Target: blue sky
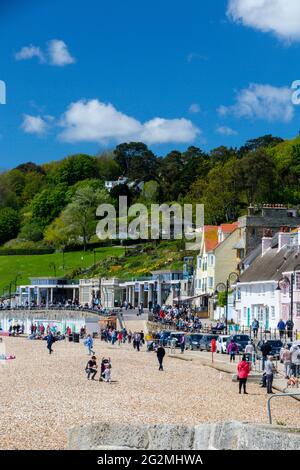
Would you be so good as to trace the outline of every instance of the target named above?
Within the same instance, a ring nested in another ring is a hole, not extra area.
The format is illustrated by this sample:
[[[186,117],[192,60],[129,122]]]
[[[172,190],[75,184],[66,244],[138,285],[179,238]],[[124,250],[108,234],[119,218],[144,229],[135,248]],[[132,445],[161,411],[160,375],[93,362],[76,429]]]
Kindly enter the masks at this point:
[[[0,167],[9,168],[26,161],[41,163],[79,152],[94,154],[104,149],[113,148],[118,142],[143,139],[156,154],[161,155],[172,149],[183,149],[192,144],[208,150],[220,145],[239,146],[248,139],[268,133],[290,138],[298,134],[300,127],[299,109],[291,104],[290,87],[292,82],[300,78],[299,54],[300,36],[300,8],[298,0],[273,0],[273,6],[266,0],[258,11],[256,0],[211,0],[207,2],[196,0],[154,0],[141,2],[136,0],[91,0],[87,1],[51,0],[12,1],[1,1],[0,12],[0,77],[7,85],[7,104],[0,106]]]

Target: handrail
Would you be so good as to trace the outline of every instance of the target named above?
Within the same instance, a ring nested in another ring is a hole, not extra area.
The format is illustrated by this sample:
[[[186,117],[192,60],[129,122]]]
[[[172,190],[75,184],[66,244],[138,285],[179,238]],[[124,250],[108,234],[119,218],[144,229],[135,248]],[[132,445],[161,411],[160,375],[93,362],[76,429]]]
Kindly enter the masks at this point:
[[[0,315],[3,311],[3,313],[9,313],[7,314],[13,313],[26,312],[31,313],[39,311],[43,312],[58,311],[62,312],[85,313],[92,313],[101,316],[114,316],[117,314],[115,309],[106,309],[106,311],[103,311],[96,309],[82,307],[60,306],[53,306],[45,307],[31,306],[33,307],[28,307],[6,308],[0,308]]]
[[[287,397],[300,396],[300,395],[299,391],[298,393],[281,393],[272,395],[268,400],[267,404],[268,416],[269,420],[269,424],[272,424],[271,408],[271,404],[270,403],[273,398],[278,397],[283,397],[283,396]]]

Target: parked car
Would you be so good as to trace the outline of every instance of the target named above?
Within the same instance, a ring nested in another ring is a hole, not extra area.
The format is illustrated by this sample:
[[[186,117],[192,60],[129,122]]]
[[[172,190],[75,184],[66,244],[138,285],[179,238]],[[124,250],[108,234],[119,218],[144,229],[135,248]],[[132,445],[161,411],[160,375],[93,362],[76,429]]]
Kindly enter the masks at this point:
[[[227,347],[227,341],[229,337],[229,335],[220,335],[217,340],[217,353],[226,354],[227,350],[226,345]]]
[[[218,335],[208,334],[204,334],[206,335],[203,335],[200,341],[199,346],[200,351],[211,351],[211,343],[212,339],[218,340]]]
[[[233,339],[236,344],[237,344],[239,353],[240,352],[243,352],[245,348],[251,339],[249,335],[243,334],[236,334],[229,336],[226,342],[226,352],[231,341]]]
[[[193,333],[195,334],[190,334],[186,336],[186,349],[195,350],[195,349],[199,349],[200,343],[201,338],[202,340],[203,334]]]
[[[265,341],[269,344],[270,344],[271,348],[272,348],[270,354],[271,355],[275,358],[278,359],[280,358],[280,351],[283,346],[283,342],[280,340],[269,340]],[[257,345],[257,356],[259,360],[262,356],[261,351],[261,347],[263,343],[263,341],[259,341]]]

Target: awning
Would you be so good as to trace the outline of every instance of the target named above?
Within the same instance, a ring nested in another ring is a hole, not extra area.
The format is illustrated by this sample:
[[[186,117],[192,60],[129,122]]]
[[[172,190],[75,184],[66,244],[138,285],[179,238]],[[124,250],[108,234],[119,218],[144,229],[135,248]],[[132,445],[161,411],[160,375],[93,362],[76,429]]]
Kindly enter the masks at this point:
[[[194,296],[183,296],[177,297],[173,299],[173,302],[184,302],[192,300],[198,298],[202,297],[204,295],[198,295]]]

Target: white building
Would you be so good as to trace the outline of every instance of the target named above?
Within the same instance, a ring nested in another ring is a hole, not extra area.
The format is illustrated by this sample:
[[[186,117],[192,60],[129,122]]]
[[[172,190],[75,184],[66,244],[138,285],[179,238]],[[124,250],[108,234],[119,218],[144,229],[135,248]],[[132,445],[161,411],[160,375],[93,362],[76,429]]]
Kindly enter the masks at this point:
[[[290,316],[285,314],[285,310],[284,303],[289,303],[289,292],[280,288],[280,282],[287,273],[293,272],[299,263],[298,254],[299,254],[298,233],[290,233],[280,232],[274,237],[265,237],[262,239],[261,252],[241,275],[237,284],[236,311],[235,321],[243,326],[250,326],[254,318],[260,322],[260,326],[267,329],[272,328],[276,328],[278,323],[281,318],[288,319]]]

